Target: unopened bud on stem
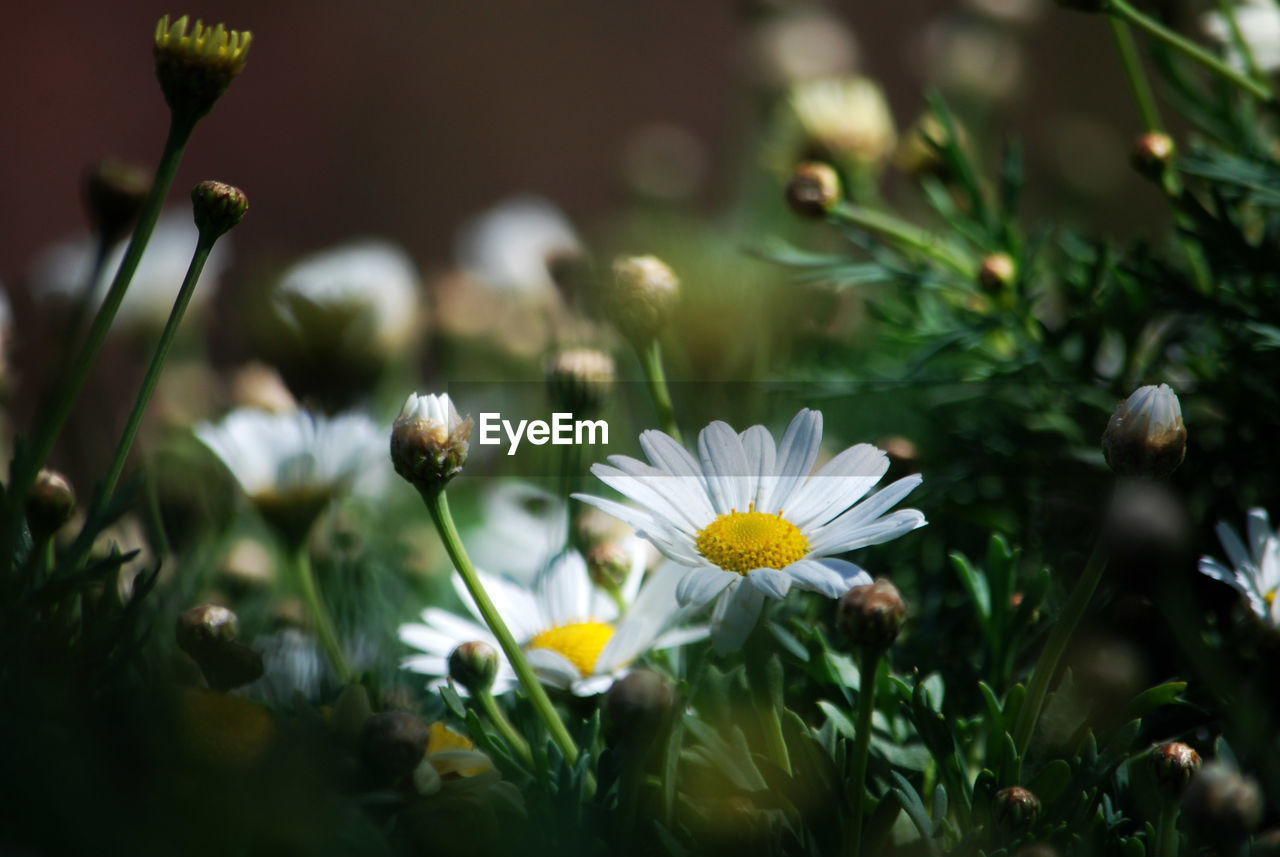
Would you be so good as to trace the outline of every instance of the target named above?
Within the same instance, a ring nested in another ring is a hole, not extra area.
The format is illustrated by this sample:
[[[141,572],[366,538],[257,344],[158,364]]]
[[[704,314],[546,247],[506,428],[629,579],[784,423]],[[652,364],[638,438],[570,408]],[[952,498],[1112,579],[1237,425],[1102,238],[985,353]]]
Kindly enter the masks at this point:
[[[450,678],[473,695],[487,691],[492,686],[497,674],[499,663],[497,653],[491,645],[482,641],[471,641],[460,644],[448,656],[448,673]]]
[[[261,656],[252,649],[238,642],[239,627],[236,615],[225,607],[209,604],[188,609],[178,616],[176,627],[176,639],[179,647],[197,663],[211,687],[218,690],[234,688],[255,680],[263,675],[264,665]]]
[[[881,579],[871,584],[853,587],[840,598],[837,607],[837,623],[854,645],[879,651],[886,649],[895,641],[905,623],[906,608],[899,590],[889,581]]]
[[[243,191],[225,183],[209,180],[197,184],[192,192],[193,211],[194,219],[202,238],[210,241],[215,240],[238,224],[243,219],[248,207],[247,198]]]
[[[612,741],[640,748],[646,747],[668,722],[675,698],[670,679],[653,670],[637,669],[615,682],[605,696],[604,715],[607,729]]]
[[[823,218],[833,210],[843,196],[839,175],[830,165],[820,162],[804,162],[795,169],[786,188],[786,200],[793,212],[802,217],[817,219]]]
[[[1167,742],[1156,747],[1151,754],[1151,763],[1157,782],[1165,792],[1174,797],[1181,796],[1192,778],[1201,769],[1201,758],[1197,752],[1185,743],[1177,742]]]
[[[416,393],[409,396],[393,426],[390,443],[391,458],[396,471],[420,491],[437,491],[460,472],[469,455],[469,440],[474,421],[469,417],[461,418],[447,394],[420,396]]]
[[[76,501],[75,493],[70,483],[61,473],[48,469],[41,469],[26,501],[26,510],[28,525],[36,535],[50,536],[69,521],[74,512]]]
[[[1032,828],[1040,815],[1041,803],[1034,793],[1022,786],[1013,786],[998,791],[994,797],[994,811],[997,822],[1010,830],[1021,832]]]
[[[1178,398],[1166,384],[1142,386],[1120,404],[1108,423],[1102,439],[1102,448],[1108,463],[1117,474],[1123,476],[1138,476],[1155,479],[1167,477],[1182,461],[1186,453],[1187,435]]]
[[[252,37],[251,33],[227,30],[221,23],[210,29],[197,20],[193,30],[188,34],[188,19],[185,15],[172,24],[166,14],[157,24],[154,43],[155,69],[162,91],[171,110],[193,122],[204,116],[244,68]]]
[[[1135,170],[1144,177],[1153,181],[1159,181],[1171,167],[1177,149],[1172,138],[1166,133],[1153,131],[1142,135],[1136,142],[1131,153],[1131,163]]]
[[[665,326],[679,297],[680,283],[674,272],[666,263],[654,256],[619,257],[613,264],[614,282],[606,303],[612,320],[622,333],[636,343],[648,343]]]
[[[104,159],[90,167],[86,175],[84,185],[85,205],[95,231],[109,243],[124,235],[141,210],[151,186],[150,175],[140,167],[111,159]]]
[[[1015,282],[1017,275],[1017,267],[1015,261],[1006,253],[998,252],[989,255],[984,258],[978,273],[978,281],[983,290],[992,294],[998,294],[1002,292]]]

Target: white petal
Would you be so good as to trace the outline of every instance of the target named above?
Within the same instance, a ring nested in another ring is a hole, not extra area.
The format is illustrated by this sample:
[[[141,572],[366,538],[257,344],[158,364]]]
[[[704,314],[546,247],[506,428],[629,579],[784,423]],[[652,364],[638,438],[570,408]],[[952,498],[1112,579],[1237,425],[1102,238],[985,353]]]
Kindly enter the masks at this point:
[[[698,442],[699,454],[712,504],[718,514],[725,514],[735,510],[746,511],[748,503],[747,486],[748,467],[745,452],[738,434],[726,423],[714,420],[700,432]]]
[[[579,679],[572,684],[571,691],[577,697],[589,697],[607,692],[615,681],[615,677],[611,674],[605,674]]]
[[[403,669],[430,676],[446,676],[448,672],[447,658],[434,655],[417,655],[404,658],[400,664]]]
[[[699,625],[694,627],[674,629],[663,634],[656,640],[651,648],[657,650],[679,647],[705,639],[709,636],[711,630],[709,625]]]
[[[633,460],[626,466],[634,472],[629,474],[618,468],[597,464],[592,467],[592,473],[602,482],[650,511],[654,517],[662,519],[682,530],[692,533],[697,531],[708,522],[707,518],[693,519],[684,496],[686,491],[678,484],[682,477],[664,476],[652,468]],[[650,472],[646,474],[639,472],[640,468],[647,468]],[[674,502],[677,495],[681,496],[681,502]],[[615,456],[610,461],[616,461],[621,457]]]
[[[582,677],[575,666],[560,653],[547,649],[534,648],[526,651],[526,658],[540,679],[546,683],[559,688],[566,689],[570,688],[573,683]]]
[[[783,510],[787,519],[802,529],[819,526],[838,516],[860,499],[882,478],[888,467],[887,455],[880,449],[866,443],[858,444],[843,451],[826,464],[804,484],[803,488],[793,494],[791,505]]]
[[[816,538],[810,543],[813,554],[836,554],[862,547],[887,542],[924,525],[926,521],[923,513],[914,509],[903,509],[869,522],[856,521],[844,526],[831,525],[823,531],[820,538]]]
[[[739,649],[753,630],[763,607],[764,595],[760,589],[744,581],[720,596],[712,616],[712,642],[717,653],[723,655]]]
[[[1216,532],[1223,547],[1226,552],[1231,563],[1237,569],[1247,566],[1253,567],[1252,560],[1246,550],[1244,545],[1235,529],[1224,522],[1220,522],[1216,528]]]
[[[679,604],[692,609],[696,609],[708,603],[725,589],[741,579],[741,575],[711,566],[703,566],[688,570],[676,588],[676,596]]]
[[[653,646],[655,639],[683,612],[676,596],[677,587],[688,574],[688,569],[674,563],[666,563],[657,570],[644,585],[624,616],[617,625],[614,634],[602,651],[596,663],[596,672],[610,672],[626,665]]]
[[[637,509],[616,501],[587,494],[579,493],[573,493],[571,498],[595,507],[629,525],[638,532],[651,528],[654,522],[654,518],[649,512]],[[602,465],[593,465],[591,472],[596,473],[596,468]]]
[[[772,568],[758,568],[751,571],[747,576],[748,580],[764,594],[776,600],[783,600],[790,589],[793,579],[786,571]]]
[[[835,566],[830,563],[843,562],[838,560],[819,560],[807,558],[791,564],[784,570],[793,577],[795,587],[818,593],[830,598],[837,598],[851,587],[840,566]],[[854,570],[847,576],[854,577],[860,569],[851,563],[842,563]]]
[[[758,425],[752,427],[741,433],[740,438],[748,467],[747,495],[749,504],[758,510],[762,510],[772,493],[777,480],[775,475],[776,459],[776,448],[772,436],[765,427]]]
[[[1244,594],[1248,591],[1242,585],[1235,571],[1228,568],[1215,559],[1207,556],[1200,559],[1198,568],[1199,572],[1211,578],[1227,584]]]
[[[1246,523],[1246,529],[1249,545],[1250,554],[1255,563],[1260,565],[1266,549],[1267,542],[1273,535],[1266,510],[1259,508],[1249,510]]]
[[[506,624],[518,643],[523,643],[549,624],[544,617],[539,603],[532,593],[517,584],[506,579],[477,570],[477,577],[497,612]],[[459,574],[454,576],[453,581],[455,592],[467,608],[482,623],[483,618]]]
[[[594,589],[584,559],[578,551],[571,550],[560,553],[539,577],[537,586],[543,614],[551,626],[556,627],[568,624],[599,619],[607,621],[614,616],[598,617],[591,615],[591,602]]]
[[[778,446],[776,469],[777,479],[767,503],[760,510],[771,514],[785,508],[791,501],[793,492],[808,476],[817,458],[822,435],[822,413],[803,408],[791,422]]]

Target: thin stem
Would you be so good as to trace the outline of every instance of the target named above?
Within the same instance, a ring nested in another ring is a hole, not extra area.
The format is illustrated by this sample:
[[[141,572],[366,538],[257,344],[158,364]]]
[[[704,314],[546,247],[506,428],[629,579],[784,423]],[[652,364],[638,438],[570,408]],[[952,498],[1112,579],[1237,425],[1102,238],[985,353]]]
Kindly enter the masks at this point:
[[[1129,25],[1123,21],[1111,16],[1109,21],[1125,73],[1147,131],[1157,132],[1163,130],[1163,125],[1149,80],[1141,63]]]
[[[1264,102],[1273,101],[1273,93],[1268,86],[1232,68],[1213,54],[1134,8],[1125,0],[1108,0],[1107,11],[1143,31],[1205,67],[1209,71],[1240,88],[1252,96]]]
[[[664,372],[660,343],[656,337],[646,346],[638,347],[639,356],[649,389],[657,411],[660,424],[664,431],[678,442],[682,442]]]
[[[1266,74],[1262,71],[1257,62],[1253,50],[1245,38],[1236,18],[1234,7],[1230,0],[1218,0],[1219,11],[1227,23],[1234,46],[1241,56],[1245,68],[1251,77],[1258,79],[1266,79]]]
[[[1019,757],[1025,754],[1038,719],[1050,684],[1071,637],[1084,614],[1105,569],[1107,556],[1103,538],[1099,538],[1081,576],[1076,582],[1063,613],[1053,625],[1049,637],[1033,670],[1027,693],[1018,716],[1013,738]]]
[[[872,727],[876,681],[881,655],[881,651],[874,649],[867,649],[862,652],[860,663],[860,679],[855,743],[853,751],[853,766],[849,781],[856,793],[848,852],[851,857],[859,857],[862,847],[863,825],[866,812],[866,773]]]
[[[6,537],[10,546],[20,521],[24,503],[36,476],[45,465],[98,356],[154,228],[194,126],[194,121],[172,117],[167,139],[153,182],[120,266],[66,377],[50,392],[32,435],[31,445],[24,456],[15,460],[7,496]]]
[[[502,735],[507,742],[526,765],[532,765],[532,757],[530,747],[523,737],[516,731],[497,704],[490,690],[486,689],[480,692],[473,694],[490,720]]]
[[[1177,857],[1178,846],[1178,837],[1176,824],[1179,810],[1178,804],[1174,801],[1163,799],[1159,815],[1158,857]]]
[[[319,593],[309,555],[304,545],[300,545],[291,550],[291,559],[301,586],[303,599],[307,607],[323,648],[341,683],[346,684],[350,681],[350,669],[337,637],[332,619]]]
[[[576,764],[579,752],[566,728],[554,709],[543,687],[513,636],[487,594],[464,548],[451,515],[444,489],[433,491],[421,491],[422,495],[446,550],[486,624],[494,635],[521,683],[534,709],[570,765]]]
[[[976,268],[972,261],[948,245],[939,237],[886,213],[842,202],[831,213],[832,218],[838,222],[879,234],[928,257],[938,263],[968,277],[976,276]]]
[[[95,512],[101,512],[112,497],[148,405],[160,378],[165,363],[201,273],[217,238],[206,238],[202,232],[186,275],[155,350],[109,468],[99,487],[95,507]]]

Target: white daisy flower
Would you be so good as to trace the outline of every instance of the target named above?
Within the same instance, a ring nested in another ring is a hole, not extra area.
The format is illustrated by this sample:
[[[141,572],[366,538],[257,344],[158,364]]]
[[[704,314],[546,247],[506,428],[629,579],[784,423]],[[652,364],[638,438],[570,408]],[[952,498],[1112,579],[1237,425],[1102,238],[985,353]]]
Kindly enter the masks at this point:
[[[629,665],[647,650],[670,648],[706,637],[706,627],[669,630],[684,615],[675,598],[675,589],[685,570],[671,564],[657,570],[642,587],[645,545],[635,538],[629,547],[633,559],[632,568],[621,590],[621,600],[629,606],[620,619],[617,601],[592,584],[584,558],[573,550],[559,555],[537,580],[531,591],[505,578],[478,572],[481,582],[542,682],[586,697],[603,692],[628,671]],[[447,657],[459,644],[482,640],[499,652],[499,668],[492,690],[496,694],[513,689],[519,682],[495,638],[483,624],[476,606],[457,575],[453,582],[460,598],[478,621],[473,622],[436,607],[423,610],[421,624],[405,624],[398,631],[402,641],[425,654],[410,656],[401,663],[408,670],[437,677],[430,686],[444,685],[448,674]]]
[[[483,568],[500,568],[519,583],[530,584],[563,546],[568,524],[568,510],[563,498],[529,483],[504,481],[482,495],[480,519],[484,522],[468,533],[467,543],[474,545],[470,552],[476,565]]]
[[[165,212],[157,222],[116,318],[116,324],[123,327],[160,326],[165,323],[186,274],[198,240],[198,231],[189,211]],[[96,251],[97,238],[85,236],[56,243],[45,249],[33,263],[30,276],[34,291],[43,297],[78,301],[85,289]],[[231,243],[226,236],[217,242],[206,263],[192,297],[188,312],[196,311],[209,301],[230,258]],[[91,293],[90,311],[96,310],[103,300],[124,256],[128,240],[116,244],[108,254]]]
[[[869,584],[872,578],[860,567],[836,556],[861,547],[886,542],[925,524],[924,514],[912,508],[884,514],[922,481],[919,475],[906,476],[858,503],[888,470],[886,452],[864,442],[843,451],[811,476],[818,455],[822,431],[822,413],[806,409],[797,414],[777,447],[769,431],[758,424],[739,434],[724,422],[712,422],[699,435],[697,459],[664,432],[645,431],[639,441],[650,463],[618,455],[608,458],[612,466],[595,464],[591,471],[606,484],[644,508],[637,510],[618,502],[586,495],[573,495],[627,522],[669,558],[689,569],[678,585],[679,603],[693,609],[717,599],[712,617],[712,639],[721,654],[740,647],[756,623],[765,596],[782,600],[793,586],[835,599],[854,586]]]
[[[1254,508],[1249,511],[1247,521],[1248,547],[1234,528],[1224,522],[1217,524],[1216,532],[1233,568],[1229,568],[1214,558],[1206,556],[1200,559],[1199,568],[1201,573],[1228,584],[1245,596],[1255,614],[1273,625],[1280,626],[1280,565],[1280,532],[1271,528],[1268,514],[1264,509]]]
[[[279,318],[309,347],[357,349],[360,354],[391,355],[403,349],[412,337],[419,312],[419,277],[414,263],[402,249],[386,241],[370,240],[325,250],[298,261],[284,273],[271,298]]]
[[[546,199],[535,195],[519,195],[511,197],[468,221],[460,228],[456,243],[456,255],[461,269],[493,288],[502,292],[532,294],[549,291],[555,286],[547,264],[558,256],[581,253],[581,244],[573,227],[559,209]]]
[[[298,533],[292,525],[306,529],[330,501],[349,492],[372,497],[382,492],[391,474],[386,460],[384,431],[364,414],[346,414],[332,419],[302,411],[277,415],[244,407],[230,413],[219,424],[203,423],[195,428],[196,437],[220,458],[261,513],[270,521]]]
[[[1241,33],[1260,70],[1264,72],[1271,72],[1280,69],[1280,9],[1274,0],[1246,0],[1234,8],[1233,13]],[[1244,71],[1244,61],[1236,47],[1229,23],[1219,10],[1205,12],[1201,19],[1201,26],[1210,37],[1224,46],[1228,63],[1238,70]]]

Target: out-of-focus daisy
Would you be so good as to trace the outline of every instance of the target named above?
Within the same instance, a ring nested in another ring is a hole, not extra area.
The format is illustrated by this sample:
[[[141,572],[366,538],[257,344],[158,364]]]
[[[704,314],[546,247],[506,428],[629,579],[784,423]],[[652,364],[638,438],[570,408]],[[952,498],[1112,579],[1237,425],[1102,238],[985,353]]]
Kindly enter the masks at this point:
[[[122,327],[159,327],[166,321],[188,268],[198,240],[198,231],[189,211],[171,211],[163,214],[157,223],[116,317],[116,324]],[[56,243],[43,250],[33,263],[30,274],[33,291],[42,297],[73,301],[81,300],[92,269],[97,243],[95,237],[85,236]],[[215,244],[191,298],[188,314],[195,312],[208,301],[230,259],[231,243],[225,236]],[[94,310],[101,304],[124,256],[128,240],[116,244],[108,254],[92,289],[89,307]]]
[[[712,618],[712,639],[720,653],[739,648],[754,626],[766,597],[782,600],[793,587],[836,598],[852,587],[872,582],[864,569],[836,555],[893,539],[926,523],[922,512],[908,508],[885,514],[922,481],[918,474],[902,478],[858,503],[880,481],[889,466],[886,452],[866,443],[846,449],[812,475],[822,435],[822,413],[806,409],[797,413],[777,447],[769,431],[758,424],[739,434],[724,422],[712,422],[699,435],[697,459],[664,432],[645,431],[639,441],[650,463],[617,455],[591,469],[600,480],[643,508],[639,510],[611,500],[585,495],[573,495],[625,521],[670,559],[688,568],[676,591],[680,603],[693,609],[717,599]]]
[[[856,66],[859,52],[855,36],[840,18],[819,6],[804,6],[778,15],[769,16],[756,26],[747,43],[746,63],[748,72],[762,83],[774,87],[782,87],[802,81],[836,76],[851,73]]]
[[[881,86],[866,77],[846,76],[802,81],[789,90],[785,112],[779,124],[769,158],[777,170],[786,175],[802,160],[828,160],[856,173],[874,173],[892,153],[896,144],[896,134],[892,116]]]
[[[563,546],[568,524],[568,511],[562,498],[530,484],[506,481],[484,494],[481,500],[481,525],[469,532],[467,540],[473,560],[480,568],[499,568],[521,584],[530,584]]]
[[[1202,557],[1199,564],[1200,573],[1228,584],[1244,595],[1255,614],[1273,625],[1280,626],[1280,547],[1280,532],[1272,529],[1267,511],[1259,507],[1249,510],[1246,527],[1247,546],[1234,528],[1224,522],[1217,524],[1216,532],[1232,566],[1228,567],[1212,557]]]
[[[385,432],[364,414],[347,414],[332,419],[302,411],[277,415],[243,407],[230,413],[218,423],[202,423],[194,429],[197,437],[220,458],[262,515],[289,537],[302,536],[329,502],[347,493],[375,495],[382,491],[390,475],[385,453]]]
[[[560,256],[580,254],[581,246],[577,234],[565,216],[550,201],[535,195],[517,195],[505,200],[463,224],[456,239],[456,256],[460,267],[468,274],[496,290],[514,293],[548,292],[555,286],[549,266]]]
[[[285,271],[271,297],[276,312],[305,349],[314,350],[333,348],[348,352],[354,348],[360,355],[383,356],[401,351],[413,334],[419,311],[418,293],[419,279],[415,264],[402,249],[386,241],[369,240],[326,250],[302,259]]]
[[[446,782],[480,776],[486,776],[496,781],[499,777],[489,757],[476,749],[470,739],[438,721],[428,726],[428,741],[422,761],[413,772],[413,781],[416,791],[422,796],[428,796],[439,792]]]
[[[1280,69],[1280,7],[1272,0],[1245,0],[1234,8],[1233,13],[1241,33],[1260,70],[1265,73]],[[1236,47],[1229,23],[1219,10],[1205,12],[1201,19],[1201,26],[1208,35],[1224,46],[1228,63],[1239,70],[1244,70],[1245,62]]]
[[[644,546],[638,539],[631,543],[632,568],[621,588],[620,599],[628,607],[620,619],[618,602],[591,582],[585,560],[575,551],[563,553],[540,576],[532,590],[500,577],[479,572],[483,585],[542,682],[586,697],[605,691],[645,651],[677,646],[706,636],[706,628],[668,630],[684,615],[676,600],[675,589],[685,570],[669,564],[658,570],[642,587]],[[436,607],[422,612],[422,623],[402,625],[398,633],[403,642],[425,653],[404,659],[404,668],[438,678],[432,686],[442,685],[448,672],[448,655],[463,642],[481,641],[500,649],[493,635],[483,626]],[[492,690],[496,695],[516,687],[515,672],[505,660],[501,658]],[[481,616],[459,578],[455,577],[455,589],[475,617]]]

